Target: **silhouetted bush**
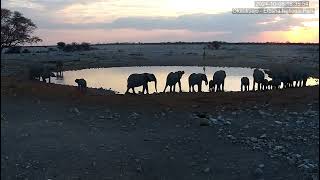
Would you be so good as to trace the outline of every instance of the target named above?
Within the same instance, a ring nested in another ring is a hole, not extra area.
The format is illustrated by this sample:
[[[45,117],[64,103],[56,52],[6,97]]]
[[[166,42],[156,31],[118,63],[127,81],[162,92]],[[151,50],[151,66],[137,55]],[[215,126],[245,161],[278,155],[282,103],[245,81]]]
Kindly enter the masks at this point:
[[[54,48],[48,48],[48,51],[58,51]]]
[[[21,46],[14,46],[16,47],[12,47],[8,48],[8,50],[4,53],[8,54],[12,54],[21,53]]]
[[[91,48],[89,43],[84,42],[80,44],[73,42],[73,43],[65,45],[65,48],[64,46],[63,51],[67,52],[82,51],[87,51],[93,49]]]
[[[213,49],[218,50],[221,46],[221,42],[215,41],[214,41],[210,43],[209,42],[208,47],[209,49]]]
[[[30,50],[26,49],[25,49],[21,52],[24,53],[31,53]]]
[[[63,49],[65,48],[66,44],[67,43],[62,42],[58,42],[57,45],[58,49],[64,50]]]

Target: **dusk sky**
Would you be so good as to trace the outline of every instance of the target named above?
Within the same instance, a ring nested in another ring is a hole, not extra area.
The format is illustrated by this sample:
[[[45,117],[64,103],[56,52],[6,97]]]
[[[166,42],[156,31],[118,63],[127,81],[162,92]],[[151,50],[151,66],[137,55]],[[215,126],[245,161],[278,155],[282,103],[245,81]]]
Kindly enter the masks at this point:
[[[63,41],[68,43],[73,42],[107,43],[112,42],[145,42],[190,41],[211,41],[215,40],[233,42],[249,42],[247,41],[262,42],[270,41],[279,42],[319,42],[319,1],[310,1],[310,7],[316,9],[316,14],[306,15],[240,15],[231,13],[232,8],[254,8],[254,0],[1,0],[2,7],[11,10],[19,11],[29,18],[31,18],[38,27],[36,34],[44,41],[38,45],[51,45],[55,44],[59,41]]]

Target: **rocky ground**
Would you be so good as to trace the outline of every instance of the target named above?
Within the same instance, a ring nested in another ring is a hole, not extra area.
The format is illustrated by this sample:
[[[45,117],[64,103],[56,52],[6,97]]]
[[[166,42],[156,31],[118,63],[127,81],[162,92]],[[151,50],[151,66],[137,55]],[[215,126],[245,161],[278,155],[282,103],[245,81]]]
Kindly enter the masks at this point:
[[[250,180],[263,179],[268,180],[279,179],[302,180],[306,179],[315,180],[319,178],[319,86],[262,92],[194,93],[163,93],[152,95],[121,95],[101,94],[97,89],[90,89],[86,95],[79,92],[73,87],[24,81],[2,77],[1,82],[1,178],[6,179],[157,179],[161,180],[178,179],[193,179]]]

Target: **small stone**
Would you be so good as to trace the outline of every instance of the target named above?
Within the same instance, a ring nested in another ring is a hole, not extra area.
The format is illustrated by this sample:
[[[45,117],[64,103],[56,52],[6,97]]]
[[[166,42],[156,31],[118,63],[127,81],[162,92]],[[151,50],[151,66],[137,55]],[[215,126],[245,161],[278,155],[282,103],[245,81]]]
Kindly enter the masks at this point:
[[[138,172],[142,172],[142,168],[141,167],[137,167],[136,170]]]
[[[253,142],[257,142],[258,141],[256,137],[252,137],[249,139]]]
[[[208,167],[203,170],[206,174],[207,173],[210,172],[210,168]]]
[[[256,170],[255,168],[254,175],[256,178],[261,178],[263,175],[263,170],[261,168],[257,168]]]
[[[209,126],[210,124],[209,120],[207,119],[200,119],[200,126]]]
[[[266,138],[268,136],[265,134],[263,134],[259,137],[262,138]]]
[[[228,135],[226,136],[232,140],[235,140],[236,138],[232,135]]]
[[[266,166],[263,164],[259,164],[258,168],[259,167],[260,168],[264,168]]]
[[[282,122],[280,121],[274,121],[276,124],[281,125],[282,125]]]
[[[276,151],[284,149],[283,148],[283,146],[275,146],[274,150]]]

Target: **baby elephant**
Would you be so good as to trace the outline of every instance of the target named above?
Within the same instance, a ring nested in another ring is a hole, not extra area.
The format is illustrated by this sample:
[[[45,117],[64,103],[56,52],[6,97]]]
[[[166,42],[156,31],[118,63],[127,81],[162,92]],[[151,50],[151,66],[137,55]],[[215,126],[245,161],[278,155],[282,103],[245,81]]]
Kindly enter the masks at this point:
[[[75,82],[77,83],[78,87],[79,90],[85,92],[86,92],[87,88],[87,83],[85,79],[76,79]]]
[[[213,92],[214,90],[214,84],[213,80],[210,80],[209,83],[209,92]]]
[[[198,87],[198,92],[202,92],[202,81],[206,82],[205,83],[205,85],[209,85],[208,84],[207,76],[205,74],[201,73],[192,73],[189,77],[189,92],[195,92],[194,86],[197,85]]]
[[[244,85],[244,90],[247,91],[249,90],[249,84],[250,86],[249,78],[247,77],[242,77],[241,80],[241,91],[243,91],[243,87]]]
[[[267,79],[263,79],[262,84],[262,90],[266,91],[267,89],[268,91],[268,87],[269,81]]]

